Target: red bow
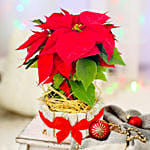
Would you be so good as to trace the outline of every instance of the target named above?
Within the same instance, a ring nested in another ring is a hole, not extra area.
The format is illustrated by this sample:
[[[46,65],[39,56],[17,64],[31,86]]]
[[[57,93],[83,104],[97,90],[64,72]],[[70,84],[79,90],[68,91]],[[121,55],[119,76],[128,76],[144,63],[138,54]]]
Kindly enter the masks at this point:
[[[69,121],[66,119],[62,117],[56,117],[53,122],[52,122],[45,118],[43,114],[39,110],[39,113],[40,117],[45,124],[50,128],[52,128],[60,130],[60,131],[56,133],[57,140],[58,144],[59,144],[67,138],[70,132],[71,132],[72,137],[74,138],[77,143],[81,145],[82,139],[82,132],[81,134],[80,130],[85,130],[89,128],[89,126],[91,123],[100,119],[104,112],[104,108],[102,108],[100,112],[90,121],[87,121],[87,119],[83,119],[77,123],[73,126],[71,126]]]

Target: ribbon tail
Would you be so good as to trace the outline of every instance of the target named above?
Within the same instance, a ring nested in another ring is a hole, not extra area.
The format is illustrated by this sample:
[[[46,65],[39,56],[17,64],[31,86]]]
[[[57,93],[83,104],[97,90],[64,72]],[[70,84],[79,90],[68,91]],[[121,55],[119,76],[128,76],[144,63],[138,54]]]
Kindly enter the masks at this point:
[[[43,113],[39,111],[39,115],[42,120],[49,128],[53,128],[53,123],[44,117]]]
[[[65,140],[68,136],[70,131],[66,130],[62,130],[56,133],[56,135],[58,144],[59,144]]]
[[[72,136],[79,145],[81,145],[82,139],[82,133],[78,130],[72,130],[71,133]]]
[[[100,111],[90,122],[91,123],[100,119],[104,113],[104,106]]]

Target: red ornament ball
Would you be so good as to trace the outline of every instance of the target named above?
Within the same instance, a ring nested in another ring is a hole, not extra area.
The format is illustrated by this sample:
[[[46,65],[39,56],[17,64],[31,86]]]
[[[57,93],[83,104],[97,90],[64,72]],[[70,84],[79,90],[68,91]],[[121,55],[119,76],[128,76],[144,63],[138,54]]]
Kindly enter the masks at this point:
[[[93,122],[90,124],[89,131],[89,135],[93,138],[100,140],[104,140],[105,139],[109,136],[110,132],[109,124],[105,121],[104,120],[101,120]]]
[[[142,122],[141,118],[140,118],[137,116],[133,116],[129,118],[128,122],[129,124],[137,127],[141,127],[142,126]]]

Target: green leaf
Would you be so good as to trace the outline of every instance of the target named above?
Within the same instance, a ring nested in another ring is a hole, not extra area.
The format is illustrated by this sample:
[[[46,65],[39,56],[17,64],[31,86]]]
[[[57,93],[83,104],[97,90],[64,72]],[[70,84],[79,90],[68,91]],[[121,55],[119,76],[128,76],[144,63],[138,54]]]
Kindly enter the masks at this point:
[[[89,87],[88,87],[86,91],[81,81],[74,81],[70,80],[70,83],[73,93],[78,99],[92,107],[93,107],[93,106],[95,102],[95,88],[93,84],[91,83]]]
[[[30,49],[31,46],[28,46],[27,49]]]
[[[104,80],[102,81],[107,81],[107,79],[104,73],[102,72],[98,72],[96,78],[97,79]]]
[[[106,67],[98,66],[97,67],[97,72],[96,79],[101,79],[99,80],[107,81],[107,79],[104,73],[102,72],[105,71],[106,71]]]
[[[107,67],[101,66],[97,66],[97,72],[102,71],[106,72],[105,71],[109,68]]]
[[[27,65],[25,69],[27,69],[32,65],[38,60],[38,57],[36,55],[35,57],[30,59],[22,65]]]
[[[32,61],[33,63],[33,59],[30,59],[23,64],[23,65],[27,65],[31,63]]]
[[[36,19],[32,21],[32,22],[40,25],[44,23],[39,19]]]
[[[62,94],[64,94],[66,93],[62,90],[58,91]]]
[[[96,55],[92,55],[94,56],[90,56],[86,58],[89,59],[95,61],[97,65],[101,64],[99,62],[99,57]]]
[[[76,68],[77,77],[80,79],[83,84],[83,86],[85,87],[86,91],[87,89],[91,83],[92,83],[96,76],[97,71],[97,67],[96,63],[92,60],[91,60],[84,58],[82,59],[80,59],[77,61]]]
[[[120,55],[120,54],[117,48],[116,49],[115,47],[114,52],[110,60],[111,61],[108,61],[107,56],[105,53],[100,53],[101,58],[108,64],[111,65],[119,64],[120,65],[125,65],[125,64],[121,56]]]
[[[108,24],[110,23],[104,25],[108,26],[112,26],[114,24]]]
[[[30,68],[38,68],[38,64],[36,60],[34,63],[34,64],[31,65]]]
[[[41,45],[39,49],[42,50],[45,46],[46,45]]]
[[[72,80],[76,80],[77,79],[76,74],[75,72],[72,77]]]
[[[61,84],[62,83],[64,79],[62,75],[60,74],[56,74],[56,76],[55,74],[53,78],[54,82],[54,86],[58,89]]]
[[[103,81],[107,81],[107,79],[104,73],[100,71],[101,72],[97,72],[97,74],[96,79],[103,80]]]
[[[97,46],[100,52],[107,56],[108,58],[108,56],[102,44],[100,43],[98,44],[97,45]]]
[[[104,72],[106,71],[107,67],[99,66],[97,66],[97,72],[96,79],[101,79],[99,80],[107,81],[107,79]]]

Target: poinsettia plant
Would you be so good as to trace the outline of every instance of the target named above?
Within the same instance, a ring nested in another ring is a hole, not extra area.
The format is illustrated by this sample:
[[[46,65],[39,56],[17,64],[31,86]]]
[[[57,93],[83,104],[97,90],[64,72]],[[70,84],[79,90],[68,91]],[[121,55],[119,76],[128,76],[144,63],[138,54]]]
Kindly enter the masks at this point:
[[[98,79],[106,81],[105,73],[104,72],[111,67],[115,67],[116,64],[125,65],[122,59],[118,50],[115,46],[115,35],[110,31],[118,26],[106,23],[110,18],[106,14],[102,14],[88,11],[83,12],[78,15],[73,15],[66,11],[63,8],[61,13],[54,13],[50,16],[46,17],[46,21],[44,22],[39,19],[32,21],[38,25],[35,26],[41,28],[41,32],[33,31],[33,35],[23,44],[16,50],[27,49],[27,55],[23,64],[26,65],[26,69],[29,68],[38,68],[39,84],[46,84],[51,83],[54,88],[66,96],[67,96],[68,100],[73,100],[78,99],[92,107],[95,102],[95,88],[93,84],[94,80]]]

